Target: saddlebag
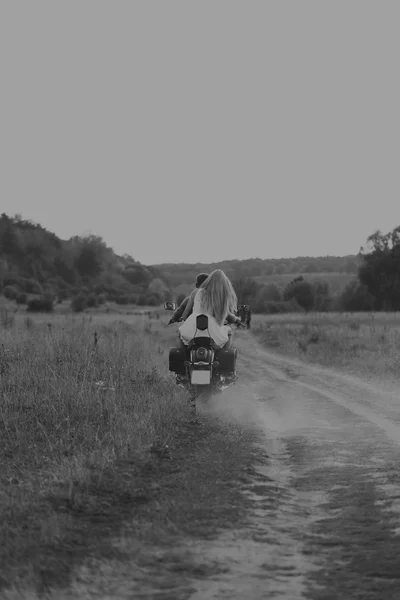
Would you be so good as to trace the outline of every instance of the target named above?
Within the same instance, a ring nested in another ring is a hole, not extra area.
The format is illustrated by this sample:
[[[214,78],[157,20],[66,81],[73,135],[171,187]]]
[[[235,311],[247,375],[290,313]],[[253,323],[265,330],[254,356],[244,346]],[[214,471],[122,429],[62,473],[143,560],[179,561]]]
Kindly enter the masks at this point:
[[[237,349],[235,348],[225,349],[223,348],[217,351],[216,359],[219,364],[219,371],[222,373],[230,373],[235,372],[236,365]]]
[[[184,365],[187,355],[187,349],[180,347],[170,348],[169,357],[169,370],[176,373],[185,375],[185,365]]]

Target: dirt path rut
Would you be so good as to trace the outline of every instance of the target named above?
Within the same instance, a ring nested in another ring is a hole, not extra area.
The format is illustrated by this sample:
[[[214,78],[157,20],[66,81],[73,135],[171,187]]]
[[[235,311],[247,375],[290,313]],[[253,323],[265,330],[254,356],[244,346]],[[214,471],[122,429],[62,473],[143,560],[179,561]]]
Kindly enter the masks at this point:
[[[198,551],[210,553],[226,566],[226,574],[197,582],[197,591],[190,600],[229,598],[256,600],[267,598],[296,599],[396,599],[400,598],[400,409],[400,393],[376,388],[359,380],[272,354],[263,350],[250,334],[244,334],[238,342],[240,354],[240,382],[230,397],[219,400],[228,412],[229,400],[233,411],[246,407],[264,433],[259,455],[265,457],[244,493],[251,497],[253,506],[247,528],[228,535],[217,544],[205,545]]]

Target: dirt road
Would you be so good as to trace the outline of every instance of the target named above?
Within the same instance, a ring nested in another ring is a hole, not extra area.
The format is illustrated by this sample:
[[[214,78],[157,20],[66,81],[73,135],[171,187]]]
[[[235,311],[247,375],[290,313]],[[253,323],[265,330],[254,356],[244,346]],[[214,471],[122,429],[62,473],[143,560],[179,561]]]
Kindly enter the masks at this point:
[[[169,600],[200,600],[223,599],[257,600],[273,598],[288,600],[304,598],[315,600],[398,600],[400,595],[400,395],[395,390],[379,389],[356,379],[269,353],[260,346],[250,332],[243,332],[237,337],[239,383],[199,410],[214,420],[217,415],[227,422],[238,423],[259,432],[256,464],[240,477],[240,466],[236,471],[236,480],[228,484],[241,491],[246,500],[245,519],[224,527],[225,532],[217,538],[203,539],[197,535],[180,537],[156,553],[150,547],[148,563],[139,564],[138,559],[122,562],[117,560],[81,566],[69,591],[55,593],[52,598],[70,600],[74,598],[145,598]],[[220,490],[224,464],[213,474],[208,470],[207,455],[203,454],[195,468],[199,483],[192,496],[197,499],[207,485],[208,472],[215,489]],[[123,536],[115,547],[127,547],[133,557],[132,526],[126,525]],[[162,518],[178,525],[184,517],[179,507]],[[136,542],[136,557],[143,556],[144,546]],[[175,475],[171,470],[168,481],[174,482]],[[205,488],[204,500],[206,507],[209,495]],[[158,500],[158,512],[163,506]],[[218,446],[209,452],[218,452]]]
[[[361,381],[268,353],[247,332],[238,340],[240,381],[231,396],[220,399],[219,411],[238,411],[238,416],[256,420],[264,435],[260,451],[265,457],[264,464],[259,466],[253,483],[245,491],[254,501],[247,529],[234,532],[220,541],[198,549],[199,553],[207,553],[226,566],[226,574],[196,583],[198,591],[190,600],[229,598],[255,600],[267,598],[292,599],[399,599],[400,593],[400,393],[372,388]]]

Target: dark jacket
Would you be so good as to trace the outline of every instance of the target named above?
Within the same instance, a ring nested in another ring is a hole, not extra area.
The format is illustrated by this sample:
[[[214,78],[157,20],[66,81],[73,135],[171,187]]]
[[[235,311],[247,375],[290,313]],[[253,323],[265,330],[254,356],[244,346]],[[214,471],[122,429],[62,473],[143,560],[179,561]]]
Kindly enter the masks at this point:
[[[176,322],[180,320],[183,314],[189,300],[190,296],[187,296],[182,302],[178,308],[175,311],[172,316],[170,320],[171,323]]]

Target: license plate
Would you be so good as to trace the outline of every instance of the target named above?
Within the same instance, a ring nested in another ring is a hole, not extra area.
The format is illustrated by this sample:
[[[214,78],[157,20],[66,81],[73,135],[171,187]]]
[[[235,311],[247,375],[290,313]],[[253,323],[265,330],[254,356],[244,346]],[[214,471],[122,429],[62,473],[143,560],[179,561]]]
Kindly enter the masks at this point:
[[[201,385],[205,385],[210,384],[211,380],[211,375],[210,371],[206,370],[193,370],[191,374],[191,382],[192,384]]]

